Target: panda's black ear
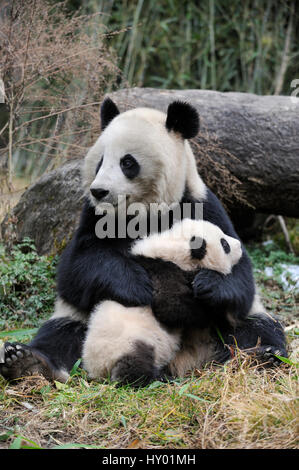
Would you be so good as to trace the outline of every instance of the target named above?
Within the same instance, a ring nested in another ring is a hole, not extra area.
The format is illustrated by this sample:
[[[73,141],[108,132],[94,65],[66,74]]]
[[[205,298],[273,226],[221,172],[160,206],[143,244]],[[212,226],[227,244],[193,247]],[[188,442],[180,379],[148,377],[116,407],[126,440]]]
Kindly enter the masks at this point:
[[[109,98],[105,98],[101,106],[100,112],[101,120],[101,127],[102,131],[104,130],[113,119],[115,117],[120,113],[117,107],[113,101]]]
[[[200,237],[196,236],[193,236],[190,240],[190,247],[191,257],[197,259],[197,260],[201,260],[205,257],[207,250],[207,244],[205,240]]]
[[[179,133],[184,139],[188,139],[192,138],[196,136],[199,130],[199,116],[197,111],[194,107],[189,104],[185,102],[178,101],[174,101],[168,106],[166,123],[166,127],[168,131],[173,131]]]

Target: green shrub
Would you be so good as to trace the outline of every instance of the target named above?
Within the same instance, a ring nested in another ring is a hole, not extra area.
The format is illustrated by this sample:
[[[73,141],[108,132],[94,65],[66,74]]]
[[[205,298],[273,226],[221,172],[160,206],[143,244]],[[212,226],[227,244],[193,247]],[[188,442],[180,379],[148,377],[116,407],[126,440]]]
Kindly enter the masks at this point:
[[[290,264],[299,264],[299,257],[283,250],[281,248],[277,243],[269,241],[267,244],[260,244],[248,245],[247,248],[249,254],[255,270],[263,270],[267,266],[275,268],[281,263]]]
[[[10,254],[6,253],[3,245],[0,245],[0,330],[14,325],[14,327],[31,326],[38,326],[47,316],[53,308],[55,297],[55,277],[57,261],[57,257],[49,256],[39,256],[31,240],[25,238],[23,242],[14,247]]]

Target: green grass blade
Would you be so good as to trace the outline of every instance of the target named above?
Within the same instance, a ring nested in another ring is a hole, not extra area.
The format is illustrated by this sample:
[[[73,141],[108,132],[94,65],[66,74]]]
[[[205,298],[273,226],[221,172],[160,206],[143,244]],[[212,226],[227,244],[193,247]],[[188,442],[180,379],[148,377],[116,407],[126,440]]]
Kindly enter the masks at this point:
[[[82,359],[80,357],[75,363],[70,373],[71,378],[72,377],[76,374],[79,367],[81,363]]]
[[[298,362],[294,362],[289,359],[282,356],[281,356],[274,354],[274,356],[281,360],[283,362],[289,365],[295,366],[298,367],[299,365],[299,363]]]
[[[37,328],[32,328],[34,329],[21,329],[17,330],[5,331],[0,332],[0,338],[11,338],[15,340],[17,340],[21,339],[25,337],[34,335],[38,330]]]

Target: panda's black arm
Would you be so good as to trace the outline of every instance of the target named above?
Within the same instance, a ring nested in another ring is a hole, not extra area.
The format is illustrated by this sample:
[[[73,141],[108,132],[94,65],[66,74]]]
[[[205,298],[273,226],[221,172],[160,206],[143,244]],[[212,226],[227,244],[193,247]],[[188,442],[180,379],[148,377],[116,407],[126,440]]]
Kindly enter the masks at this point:
[[[224,312],[228,312],[236,319],[241,319],[247,316],[253,301],[255,290],[254,280],[251,274],[252,269],[250,261],[246,253],[244,253],[238,264],[232,268],[232,273],[228,275],[224,275],[217,272],[206,269],[202,269],[195,276],[193,283],[194,296],[200,302],[204,302],[206,305],[211,307],[210,314],[220,315]]]
[[[249,311],[252,304],[255,292],[255,285],[251,263],[248,255],[243,245],[243,254],[237,265],[233,267],[231,274],[225,276],[214,271],[203,269],[195,276],[193,283],[194,294],[197,299],[212,307],[216,307],[216,311],[221,311],[223,306],[225,311],[229,311],[234,316],[238,318],[245,317]],[[212,191],[208,190],[206,199],[203,202],[203,219],[219,226],[224,233],[235,238],[239,238],[227,214],[219,201]]]
[[[95,234],[95,225],[97,220],[94,214],[94,210],[87,202],[83,210],[78,231],[63,253],[61,257],[58,269],[57,289],[60,297],[81,311],[89,313],[98,302],[104,299],[116,300],[126,306],[150,305],[152,301],[152,287],[150,279],[145,269],[134,260],[123,254],[117,240],[99,240]]]

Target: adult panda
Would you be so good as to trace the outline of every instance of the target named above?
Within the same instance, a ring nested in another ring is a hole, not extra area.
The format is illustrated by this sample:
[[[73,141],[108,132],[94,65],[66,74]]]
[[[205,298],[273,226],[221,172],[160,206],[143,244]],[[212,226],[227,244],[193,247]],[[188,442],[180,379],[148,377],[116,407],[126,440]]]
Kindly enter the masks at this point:
[[[198,174],[194,156],[187,140],[195,136],[199,128],[199,118],[196,110],[187,103],[176,101],[169,105],[167,114],[148,108],[137,108],[120,114],[116,105],[108,97],[101,106],[102,133],[85,158],[83,177],[86,199],[78,230],[61,257],[58,274],[58,298],[54,314],[39,330],[33,341],[26,346],[19,343],[5,343],[3,353],[4,361],[0,366],[0,372],[9,379],[41,371],[47,377],[66,380],[73,365],[82,353],[82,348],[91,311],[101,302],[108,299],[116,301],[125,306],[151,306],[155,316],[160,323],[168,327],[191,328],[194,332],[204,328],[206,337],[201,339],[200,347],[217,349],[217,360],[222,354],[224,362],[227,358],[227,350],[216,340],[209,328],[221,327],[222,336],[227,344],[237,343],[241,349],[254,348],[261,357],[278,351],[285,356],[285,342],[280,324],[265,315],[259,301],[255,301],[255,287],[250,260],[243,246],[241,259],[227,276],[208,269],[201,269],[191,282],[186,273],[173,263],[157,259],[155,263],[146,259],[136,259],[129,253],[133,239],[127,235],[123,238],[98,238],[95,232],[95,226],[102,216],[98,214],[103,204],[111,203],[117,210],[118,196],[125,196],[126,204],[141,203],[148,207],[153,203],[170,205],[190,203],[192,209],[191,218],[195,218],[195,207],[197,202],[203,203],[203,219],[216,225],[229,236],[238,238],[231,222],[216,196],[208,189]],[[197,346],[196,337],[186,345],[194,359]]]

